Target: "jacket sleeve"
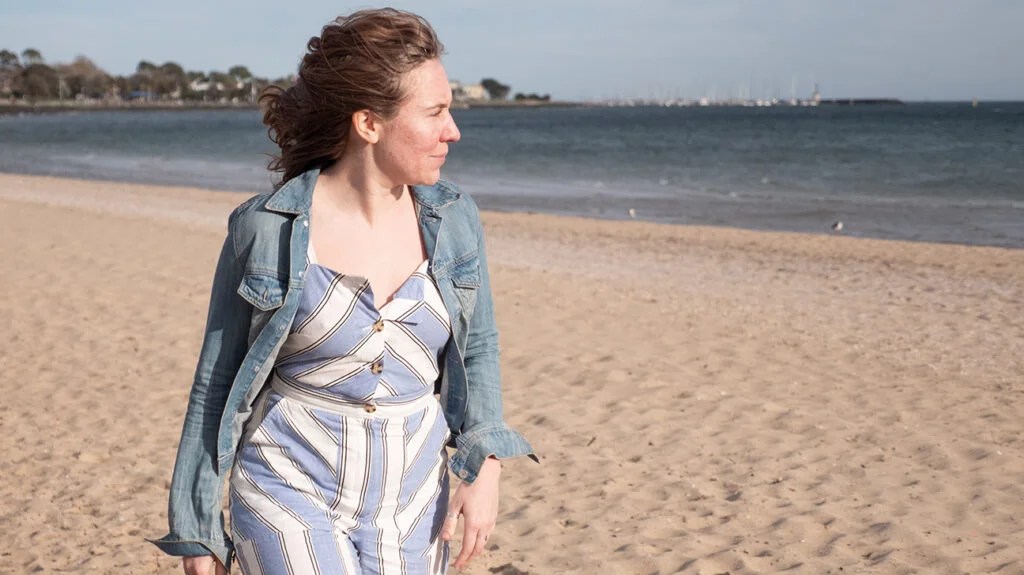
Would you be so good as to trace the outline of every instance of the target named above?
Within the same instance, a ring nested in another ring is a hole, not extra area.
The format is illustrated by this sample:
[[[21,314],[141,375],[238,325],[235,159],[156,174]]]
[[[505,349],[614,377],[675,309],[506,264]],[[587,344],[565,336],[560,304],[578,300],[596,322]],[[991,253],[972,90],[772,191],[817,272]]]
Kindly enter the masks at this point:
[[[483,233],[476,208],[473,204],[472,212],[477,229],[480,282],[474,310],[470,322],[464,360],[468,387],[467,404],[463,432],[456,437],[456,451],[452,458],[451,469],[465,482],[472,483],[476,478],[485,459],[492,455],[499,459],[527,456],[535,461],[539,461],[528,441],[504,422],[502,401],[498,338]]]
[[[236,250],[233,229],[235,218],[234,212],[229,220],[228,233],[219,257],[212,287],[205,334],[189,398],[172,479],[168,509],[169,533],[160,540],[149,540],[170,555],[183,556],[216,555],[224,565],[229,565],[232,544],[225,530],[222,508],[222,480],[218,472],[217,438],[222,414],[230,388],[247,351],[247,337],[252,308],[236,291],[241,281],[243,270]]]

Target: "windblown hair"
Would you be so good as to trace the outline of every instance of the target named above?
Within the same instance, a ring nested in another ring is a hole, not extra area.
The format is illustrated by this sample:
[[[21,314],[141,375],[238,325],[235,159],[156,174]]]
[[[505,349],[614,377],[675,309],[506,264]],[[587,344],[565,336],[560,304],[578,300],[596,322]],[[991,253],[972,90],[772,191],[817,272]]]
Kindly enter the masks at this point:
[[[309,39],[306,52],[299,66],[297,82],[287,90],[273,85],[264,90],[259,99],[269,137],[280,147],[280,155],[273,156],[268,166],[271,171],[282,172],[278,187],[312,167],[324,168],[338,160],[344,152],[353,114],[361,110],[369,110],[386,119],[392,118],[406,95],[401,84],[404,75],[423,63],[440,57],[444,49],[431,26],[421,16],[389,8],[358,11],[338,18],[325,26],[320,35]]]

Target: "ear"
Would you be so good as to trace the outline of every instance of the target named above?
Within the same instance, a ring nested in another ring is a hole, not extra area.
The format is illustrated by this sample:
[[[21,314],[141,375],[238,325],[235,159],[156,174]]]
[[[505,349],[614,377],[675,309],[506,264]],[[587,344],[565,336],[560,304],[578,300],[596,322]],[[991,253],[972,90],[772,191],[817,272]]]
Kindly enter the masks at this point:
[[[370,110],[359,110],[352,115],[352,124],[351,129],[353,133],[368,143],[373,144],[379,142],[382,123],[382,119]]]

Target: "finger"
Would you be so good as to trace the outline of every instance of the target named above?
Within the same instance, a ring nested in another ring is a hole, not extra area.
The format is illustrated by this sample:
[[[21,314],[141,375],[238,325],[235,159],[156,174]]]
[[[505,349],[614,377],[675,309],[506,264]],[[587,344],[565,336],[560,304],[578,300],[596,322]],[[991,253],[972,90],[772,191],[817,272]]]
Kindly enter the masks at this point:
[[[488,537],[483,530],[479,530],[475,539],[475,546],[466,560],[467,564],[475,557],[481,553],[485,548]]]
[[[441,539],[445,541],[450,541],[454,538],[458,522],[458,511],[449,511],[446,515],[442,528]]]
[[[464,521],[465,527],[460,553],[454,564],[457,569],[462,569],[470,558],[476,545],[477,536],[480,531],[475,527],[471,527],[468,521]]]
[[[455,489],[448,503],[446,515],[443,525],[441,538],[445,541],[451,541],[454,539],[458,523],[458,518],[462,513],[462,500],[461,485]]]

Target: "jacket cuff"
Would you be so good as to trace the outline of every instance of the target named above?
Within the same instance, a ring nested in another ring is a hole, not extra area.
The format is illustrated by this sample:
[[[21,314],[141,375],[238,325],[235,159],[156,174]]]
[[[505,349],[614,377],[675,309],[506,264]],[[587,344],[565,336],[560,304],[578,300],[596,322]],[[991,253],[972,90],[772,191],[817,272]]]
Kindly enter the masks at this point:
[[[160,550],[169,555],[184,557],[215,555],[220,562],[230,571],[233,550],[230,541],[222,542],[207,540],[181,539],[169,534],[159,539],[145,539],[157,546]]]
[[[504,424],[500,424],[474,429],[459,435],[455,439],[456,451],[449,461],[449,467],[452,473],[466,483],[471,483],[475,481],[485,460],[492,455],[499,460],[525,456],[539,463],[539,459],[526,439],[519,433]]]

